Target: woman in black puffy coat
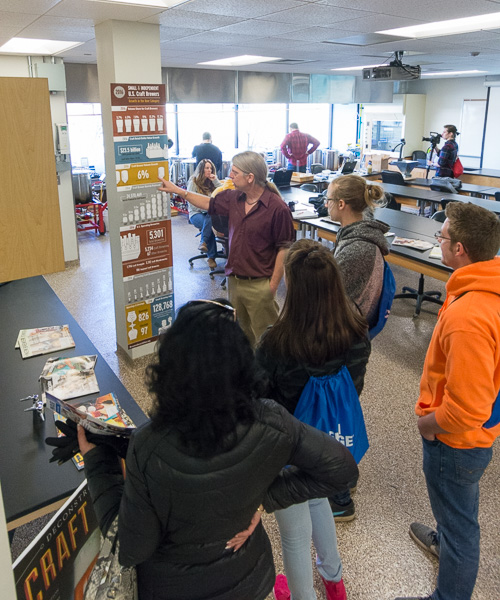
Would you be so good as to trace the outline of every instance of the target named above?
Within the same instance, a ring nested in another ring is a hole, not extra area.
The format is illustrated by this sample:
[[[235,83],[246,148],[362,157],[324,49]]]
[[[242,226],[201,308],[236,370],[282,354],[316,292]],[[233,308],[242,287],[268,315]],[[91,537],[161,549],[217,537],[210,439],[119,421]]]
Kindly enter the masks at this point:
[[[79,430],[80,449],[85,453],[85,467],[91,495],[103,530],[107,529],[119,510],[120,561],[124,566],[137,565],[140,600],[260,600],[266,598],[273,586],[275,575],[270,542],[260,521],[260,511],[272,512],[315,497],[324,497],[344,490],[357,474],[357,467],[348,450],[327,435],[297,421],[283,408],[272,401],[259,399],[260,378],[251,347],[237,322],[234,310],[224,301],[192,301],[181,308],[173,325],[160,339],[158,360],[147,369],[149,386],[154,398],[152,419],[133,434],[127,453],[125,483],[122,477],[117,456],[109,446],[89,444]],[[250,526],[251,535],[237,537]]]

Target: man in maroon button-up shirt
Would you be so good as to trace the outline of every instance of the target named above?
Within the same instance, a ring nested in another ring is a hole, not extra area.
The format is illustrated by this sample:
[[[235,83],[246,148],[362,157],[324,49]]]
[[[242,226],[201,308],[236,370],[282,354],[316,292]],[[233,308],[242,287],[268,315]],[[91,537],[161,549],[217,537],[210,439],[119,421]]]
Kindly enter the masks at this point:
[[[286,250],[295,238],[292,217],[288,207],[273,184],[267,181],[267,166],[263,158],[255,152],[243,152],[234,157],[230,176],[236,189],[222,191],[212,198],[188,192],[163,179],[160,190],[185,196],[193,204],[212,214],[229,216],[229,255],[226,267],[229,298],[236,310],[238,321],[254,346],[266,328],[277,320],[279,309],[275,295],[283,275],[283,263]]]

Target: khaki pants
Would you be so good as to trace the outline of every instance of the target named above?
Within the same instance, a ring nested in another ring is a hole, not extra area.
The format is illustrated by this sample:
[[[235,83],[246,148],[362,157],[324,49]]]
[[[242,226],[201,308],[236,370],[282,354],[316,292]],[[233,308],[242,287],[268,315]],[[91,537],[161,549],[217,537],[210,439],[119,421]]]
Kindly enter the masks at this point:
[[[261,336],[268,326],[273,325],[278,318],[279,310],[279,306],[271,292],[269,284],[270,278],[265,278],[249,280],[238,279],[234,276],[228,276],[228,291],[229,299],[235,308],[237,319],[241,327],[247,336],[252,346],[255,347]]]

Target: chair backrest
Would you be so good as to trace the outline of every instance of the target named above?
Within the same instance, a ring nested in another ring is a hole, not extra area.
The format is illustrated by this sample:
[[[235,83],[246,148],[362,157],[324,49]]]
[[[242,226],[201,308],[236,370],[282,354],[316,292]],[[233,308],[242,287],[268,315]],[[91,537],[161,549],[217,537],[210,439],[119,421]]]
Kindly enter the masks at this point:
[[[300,189],[310,192],[318,193],[318,187],[314,184],[309,183],[305,183],[300,186]]]
[[[388,183],[400,185],[406,185],[405,181],[402,174],[398,171],[383,170],[381,173],[383,182]]]
[[[222,235],[223,238],[228,238],[229,229],[228,224],[228,217],[219,215],[211,215],[212,226],[215,231]],[[221,236],[216,236],[219,237]]]
[[[324,166],[322,164],[318,163],[312,163],[310,169],[312,174],[314,174],[322,172],[324,170]]]
[[[436,211],[433,215],[432,213],[431,219],[435,220],[442,223],[446,220],[446,217],[445,210],[439,210],[441,211]]]
[[[425,151],[419,150],[417,150],[412,153],[412,160],[417,160],[421,159],[426,160],[427,155]]]
[[[356,167],[358,161],[356,160],[349,160],[344,162],[340,170],[342,174],[349,174],[353,173]]]
[[[385,207],[394,210],[401,210],[401,204],[397,202],[392,194],[385,192],[385,195],[386,203]]]
[[[278,188],[283,187],[289,187],[291,179],[293,172],[292,170],[277,169],[274,174],[272,180]]]
[[[496,201],[500,201],[500,190],[499,192],[495,192],[495,199]]]

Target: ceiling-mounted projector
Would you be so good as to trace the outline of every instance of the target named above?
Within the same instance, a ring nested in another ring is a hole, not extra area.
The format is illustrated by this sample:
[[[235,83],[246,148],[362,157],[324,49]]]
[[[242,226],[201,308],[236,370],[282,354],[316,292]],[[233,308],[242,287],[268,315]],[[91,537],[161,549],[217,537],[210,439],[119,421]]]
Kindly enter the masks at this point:
[[[401,60],[403,54],[402,50],[394,53],[394,60],[387,65],[379,66],[371,68],[362,69],[363,80],[386,81],[409,80],[419,79],[421,75],[421,70],[420,66],[404,65]]]

